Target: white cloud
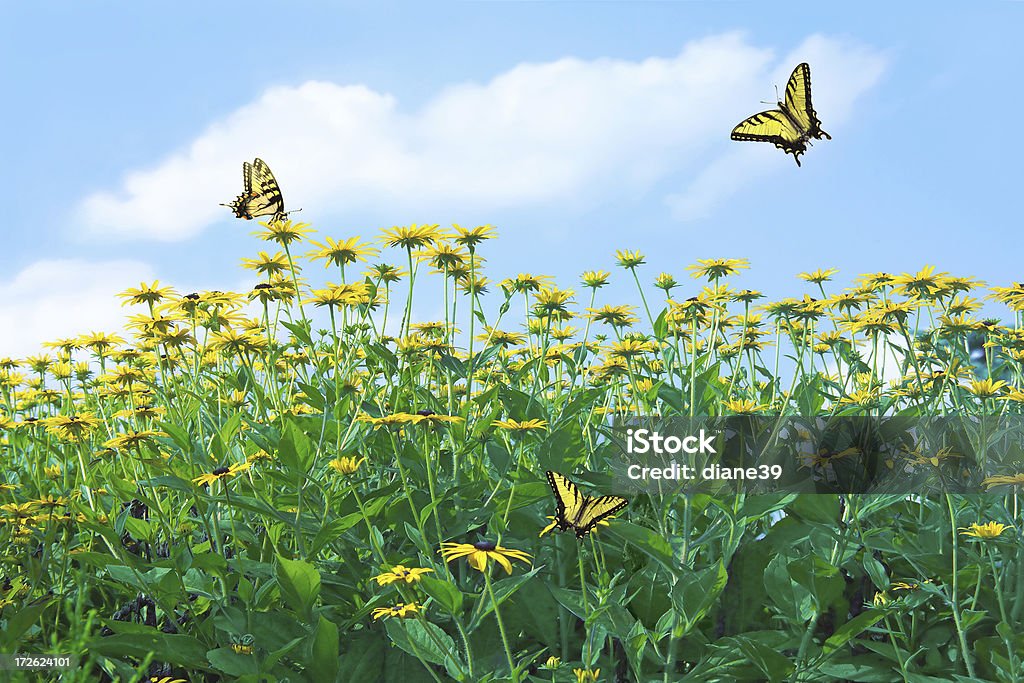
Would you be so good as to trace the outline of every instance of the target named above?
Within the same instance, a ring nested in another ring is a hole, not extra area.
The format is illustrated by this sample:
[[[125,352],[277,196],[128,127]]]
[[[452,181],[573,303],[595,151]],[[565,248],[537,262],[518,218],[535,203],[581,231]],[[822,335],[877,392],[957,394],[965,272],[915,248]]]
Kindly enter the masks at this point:
[[[145,306],[122,306],[117,294],[144,282],[150,284],[159,278],[150,264],[131,260],[92,262],[76,259],[38,261],[25,268],[8,281],[0,281],[0,357],[21,357],[47,351],[42,343],[96,331],[117,333],[126,338],[131,336],[125,329],[124,325],[129,316],[148,313]],[[221,282],[190,287],[187,283],[160,283],[172,288],[180,294],[196,291],[213,290],[247,292],[252,286],[251,278],[235,279],[232,283],[219,278]],[[263,311],[251,302],[241,310],[245,314],[256,318]]]
[[[754,92],[763,92],[767,83],[775,82],[783,90],[793,67],[800,62],[808,62],[812,68],[813,103],[825,131],[833,135],[852,117],[857,101],[881,79],[887,60],[883,54],[867,47],[852,45],[815,35],[809,38],[773,66],[770,71],[757,76],[762,86]],[[666,198],[674,217],[680,220],[692,220],[706,217],[715,206],[754,179],[795,165],[791,156],[766,143],[737,143],[724,151],[699,172],[684,191]],[[743,113],[729,120],[738,121],[760,109],[748,100]],[[833,144],[826,140],[820,144]]]
[[[189,145],[148,169],[128,171],[118,189],[85,197],[79,211],[90,233],[167,240],[186,239],[230,215],[219,203],[229,201],[241,191],[240,162],[258,155],[268,161],[285,191],[288,208],[305,207],[304,220],[325,212],[405,208],[424,210],[450,206],[493,209],[515,205],[585,205],[617,195],[635,196],[669,175],[696,179],[686,192],[669,200],[683,217],[707,211],[741,183],[756,152],[727,152],[716,161],[707,157],[716,150],[726,150],[732,122],[748,115],[773,81],[784,83],[795,60],[808,59],[814,66],[816,105],[830,129],[845,121],[855,100],[879,78],[885,59],[875,50],[814,36],[780,63],[770,50],[751,46],[742,34],[732,33],[692,41],[677,56],[633,61],[605,58],[587,61],[570,57],[547,63],[520,64],[485,83],[460,83],[443,89],[416,111],[405,111],[395,97],[363,86],[311,81],[295,87],[276,87],[212,125]],[[775,161],[753,161],[755,169]]]
[[[91,263],[81,260],[41,260],[25,268],[8,281],[0,282],[0,356],[20,357],[41,352],[41,343],[93,331],[120,332],[128,309],[122,308],[116,294],[143,281],[151,282],[155,279],[152,269],[144,263],[127,260]]]

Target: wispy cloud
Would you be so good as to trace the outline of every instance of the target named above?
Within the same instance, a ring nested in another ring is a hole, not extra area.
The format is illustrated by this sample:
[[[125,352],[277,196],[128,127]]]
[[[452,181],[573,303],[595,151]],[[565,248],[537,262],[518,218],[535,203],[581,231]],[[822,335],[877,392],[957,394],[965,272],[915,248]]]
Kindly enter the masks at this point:
[[[151,167],[127,172],[118,188],[86,197],[79,208],[89,233],[171,241],[189,238],[230,214],[217,203],[228,201],[241,191],[240,162],[259,156],[268,161],[283,186],[288,208],[304,207],[308,216],[401,207],[429,210],[452,206],[492,209],[511,206],[586,205],[617,196],[638,196],[666,177],[693,178],[691,186],[668,200],[682,219],[712,208],[747,176],[748,151],[733,155],[727,138],[733,122],[748,114],[772,81],[783,83],[796,60],[807,59],[814,65],[816,104],[834,130],[847,117],[856,99],[878,80],[885,59],[874,49],[813,36],[780,63],[770,50],[751,45],[741,33],[730,33],[690,42],[676,56],[632,61],[606,58],[587,61],[573,58],[519,65],[485,83],[459,83],[442,89],[416,111],[405,110],[394,96],[364,86],[312,81],[293,87],[276,87],[212,125],[184,148]]]
[[[751,93],[765,92],[769,83],[777,83],[781,94],[795,64],[806,61],[812,66],[813,105],[822,120],[822,127],[834,136],[853,115],[858,101],[881,79],[887,64],[886,56],[877,50],[816,35],[810,37],[780,60],[771,63],[765,71],[757,76],[761,85]],[[704,218],[718,205],[752,180],[779,171],[798,172],[791,157],[767,143],[736,143],[727,148],[723,147],[715,158],[699,171],[682,192],[668,196],[666,202],[677,220],[691,220]],[[730,120],[737,122],[760,109],[749,93],[744,113]],[[838,143],[825,141],[823,145]]]
[[[80,259],[38,261],[26,267],[9,280],[0,283],[0,356],[20,356],[39,352],[41,343],[63,337],[72,337],[86,332],[120,330],[127,314],[115,294],[142,281],[152,281],[154,277],[151,267],[138,261],[122,260],[92,263]]]

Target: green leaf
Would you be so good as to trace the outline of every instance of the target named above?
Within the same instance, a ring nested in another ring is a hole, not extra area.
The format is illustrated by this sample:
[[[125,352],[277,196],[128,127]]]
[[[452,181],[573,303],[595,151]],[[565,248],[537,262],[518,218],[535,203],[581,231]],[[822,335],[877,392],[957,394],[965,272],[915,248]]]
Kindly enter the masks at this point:
[[[13,647],[24,633],[39,619],[46,607],[56,600],[56,596],[50,596],[26,605],[16,612],[8,619],[7,626],[2,633],[2,641],[9,652],[18,650]]]
[[[205,666],[207,661],[206,654],[207,650],[199,640],[190,636],[179,634],[166,634],[151,628],[149,633],[128,633],[94,637],[87,643],[86,648],[89,653],[115,658],[121,658],[128,656],[142,659],[152,654],[154,661],[161,661],[193,670]]]
[[[671,571],[676,568],[671,547],[665,538],[652,530],[624,520],[617,520],[605,530],[611,535],[620,536],[650,557],[663,565]]]
[[[370,633],[361,636],[353,637],[346,635],[345,645],[347,651],[342,655],[338,679],[344,681],[369,681],[379,679],[381,675],[381,668],[385,653],[385,640],[375,633]]]
[[[886,615],[884,611],[869,608],[844,624],[833,633],[823,644],[823,653],[828,655],[847,643],[880,620]]]
[[[311,644],[310,671],[314,680],[327,682],[336,680],[339,667],[339,631],[338,626],[321,615]]]
[[[386,621],[386,629],[393,642],[400,648],[411,655],[420,657],[424,660],[431,663],[445,665],[447,660],[452,659],[458,648],[450,636],[437,626],[430,622],[423,622],[413,619],[399,619],[391,618]]]
[[[254,656],[237,653],[229,648],[219,648],[207,651],[206,656],[212,666],[221,672],[233,676],[238,676],[259,673],[259,665]]]
[[[840,516],[840,503],[838,495],[828,494],[810,494],[797,497],[787,509],[787,511],[805,520],[831,525],[835,525]]]
[[[427,595],[434,599],[438,603],[450,614],[454,616],[461,612],[463,601],[463,596],[459,588],[452,583],[448,581],[428,576],[422,576],[420,580],[419,584]]]
[[[865,553],[863,560],[863,564],[865,571],[872,581],[875,586],[878,590],[885,590],[890,586],[890,581],[884,566],[876,559],[871,554]]]
[[[319,573],[313,565],[301,560],[290,560],[279,556],[275,574],[280,587],[282,596],[288,606],[309,621],[312,614],[312,608],[319,594],[321,582]]]
[[[720,562],[713,566],[696,572],[685,567],[679,568],[680,573],[678,581],[672,591],[672,600],[675,607],[685,621],[684,627],[688,630],[700,620],[717,600],[728,580],[728,573],[724,565]]]
[[[806,556],[790,562],[788,568],[790,577],[813,594],[818,612],[824,611],[835,600],[841,595],[845,587],[845,582],[839,573],[839,569],[818,556]]]

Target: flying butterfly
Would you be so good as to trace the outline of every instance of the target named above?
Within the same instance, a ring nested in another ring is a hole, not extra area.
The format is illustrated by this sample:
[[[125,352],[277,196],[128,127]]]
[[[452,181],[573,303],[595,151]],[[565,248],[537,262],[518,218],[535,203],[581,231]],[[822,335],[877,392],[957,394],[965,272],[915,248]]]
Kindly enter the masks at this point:
[[[581,539],[595,528],[598,523],[625,507],[629,503],[625,498],[609,495],[594,497],[584,496],[573,482],[563,475],[552,471],[546,471],[547,478],[557,503],[555,524],[560,531],[573,530],[577,538]]]
[[[231,209],[237,218],[249,220],[259,216],[270,216],[270,222],[288,219],[284,209],[283,197],[279,186],[268,166],[262,159],[256,158],[253,163],[243,162],[243,192],[230,204],[220,204]]]
[[[831,139],[830,135],[821,129],[821,123],[812,107],[810,70],[808,63],[800,63],[794,70],[787,83],[784,101],[778,103],[779,109],[763,111],[744,120],[732,130],[731,139],[739,141],[760,141],[771,142],[777,147],[793,155],[797,165],[801,165],[799,156],[805,152],[809,140],[826,138]]]

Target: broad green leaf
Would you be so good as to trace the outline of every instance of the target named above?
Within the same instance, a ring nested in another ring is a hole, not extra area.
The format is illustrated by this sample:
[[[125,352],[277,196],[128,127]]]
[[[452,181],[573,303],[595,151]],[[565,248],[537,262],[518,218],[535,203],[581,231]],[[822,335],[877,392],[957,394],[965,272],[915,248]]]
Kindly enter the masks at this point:
[[[229,648],[219,648],[207,651],[206,656],[212,666],[220,672],[233,676],[239,676],[249,674],[255,674],[259,672],[259,663],[253,655],[237,653]]]
[[[319,594],[321,582],[319,573],[313,565],[301,560],[290,560],[279,556],[276,575],[282,596],[287,604],[297,613],[309,620],[312,612],[312,608]]]
[[[322,616],[320,616],[311,644],[310,671],[314,680],[327,682],[336,680],[339,667],[339,631],[337,625]]]
[[[419,583],[426,594],[432,598],[443,607],[449,614],[458,615],[461,611],[463,600],[463,596],[459,588],[449,581],[428,576],[422,576]]]
[[[835,631],[825,642],[823,646],[823,652],[827,655],[844,645],[880,620],[885,617],[885,612],[881,610],[868,609],[848,621]]]

